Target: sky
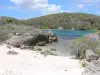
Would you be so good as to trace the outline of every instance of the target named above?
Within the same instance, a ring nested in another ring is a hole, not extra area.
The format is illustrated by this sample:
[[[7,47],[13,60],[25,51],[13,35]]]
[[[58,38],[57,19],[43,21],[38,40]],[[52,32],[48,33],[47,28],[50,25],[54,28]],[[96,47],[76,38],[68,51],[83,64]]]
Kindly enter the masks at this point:
[[[37,17],[50,14],[60,13],[65,12],[69,13],[74,12],[79,12],[91,14],[100,15],[100,0],[0,0],[0,16],[7,16],[16,18],[21,19],[25,19]]]

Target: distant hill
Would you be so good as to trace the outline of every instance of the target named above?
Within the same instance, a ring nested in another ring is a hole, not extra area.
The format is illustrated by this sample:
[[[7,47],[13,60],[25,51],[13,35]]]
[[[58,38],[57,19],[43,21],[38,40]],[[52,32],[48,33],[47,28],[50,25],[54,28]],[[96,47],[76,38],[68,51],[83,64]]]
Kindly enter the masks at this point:
[[[22,25],[20,24],[25,25],[29,25],[40,28],[45,29],[43,28],[48,28],[55,29],[61,27],[65,28],[66,29],[73,29],[71,28],[80,29],[96,29],[100,28],[100,16],[95,15],[91,14],[81,13],[60,13],[56,14],[53,14],[39,17],[35,18],[28,19],[26,20],[19,20],[14,18],[8,17],[0,17],[0,25],[5,24],[11,24]]]

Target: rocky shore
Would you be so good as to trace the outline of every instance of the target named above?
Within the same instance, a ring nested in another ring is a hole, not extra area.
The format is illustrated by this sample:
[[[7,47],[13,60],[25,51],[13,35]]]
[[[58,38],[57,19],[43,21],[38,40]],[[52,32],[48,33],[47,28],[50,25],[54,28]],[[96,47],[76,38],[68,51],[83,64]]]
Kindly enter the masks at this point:
[[[100,38],[100,34],[96,33],[95,34],[91,34],[84,37],[76,40],[74,44],[74,51],[75,49],[74,53],[76,53],[75,56],[76,54],[76,59],[77,57],[80,61],[81,59],[81,63],[84,68],[85,66],[85,69],[82,73],[81,75],[100,75],[100,40],[99,42]]]
[[[47,46],[49,45],[47,44],[52,44],[55,42],[59,41],[56,35],[50,31],[48,31],[48,32],[44,30],[35,29],[30,31],[18,32],[19,31],[15,32],[13,30],[13,32],[6,34],[9,38],[4,39],[4,40],[0,46],[0,51],[1,49],[0,56],[1,61],[0,64],[0,75],[41,75],[39,74],[48,75],[46,74],[55,75],[92,75],[100,75],[100,67],[99,69],[100,61],[100,54],[95,52],[98,51],[99,51],[99,42],[100,38],[98,34],[93,34],[85,36],[85,40],[83,39],[78,41],[75,41],[74,48],[75,51],[73,52],[76,54],[74,58],[73,56],[75,55],[69,56],[62,56],[60,55],[65,55],[67,53],[63,51],[59,51],[55,48]],[[77,58],[79,59],[75,59],[75,57]],[[89,46],[91,47],[88,47]]]
[[[30,31],[23,33],[14,33],[13,36],[9,39],[5,41],[6,44],[19,48],[24,49],[29,48],[33,49],[32,48],[37,45],[38,46],[46,46],[44,45],[51,43],[59,41],[58,40],[56,35],[51,32],[46,32],[42,30],[32,30],[34,31]]]

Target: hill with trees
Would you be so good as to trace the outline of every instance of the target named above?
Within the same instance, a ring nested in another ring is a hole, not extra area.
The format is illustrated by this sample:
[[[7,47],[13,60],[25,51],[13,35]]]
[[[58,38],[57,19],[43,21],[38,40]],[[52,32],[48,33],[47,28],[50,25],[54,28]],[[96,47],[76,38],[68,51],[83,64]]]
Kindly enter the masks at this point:
[[[91,14],[81,13],[60,13],[56,14],[53,14],[39,17],[35,18],[28,19],[26,20],[19,20],[14,18],[8,17],[0,17],[0,25],[12,24],[21,25],[26,25],[33,26],[37,28],[46,29],[50,28],[51,29],[56,29],[60,27],[63,27],[65,29],[73,29],[71,28],[80,29],[99,29],[100,27],[100,16],[95,15]]]

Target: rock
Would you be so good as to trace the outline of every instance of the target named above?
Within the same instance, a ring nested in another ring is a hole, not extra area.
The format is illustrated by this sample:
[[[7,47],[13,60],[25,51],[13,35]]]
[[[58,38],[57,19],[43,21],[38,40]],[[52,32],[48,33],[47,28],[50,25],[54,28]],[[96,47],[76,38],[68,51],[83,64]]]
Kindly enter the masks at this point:
[[[22,41],[22,37],[20,36],[13,36],[12,38],[6,41],[6,44],[19,48],[21,47]]]
[[[49,43],[49,36],[47,34],[43,33],[43,35],[41,32],[41,35],[38,31],[37,33],[28,35],[29,36],[24,36],[24,40],[23,44],[30,46],[33,46],[40,42],[42,42],[46,41],[44,42]],[[44,43],[42,43],[42,44],[43,44]]]
[[[7,48],[11,49],[11,46],[9,45],[7,45]]]
[[[100,59],[96,60],[95,60],[91,62],[90,63],[82,73],[82,75],[100,75]]]
[[[56,51],[56,49],[54,48],[50,48],[50,51]]]
[[[41,51],[41,54],[44,54],[44,56],[52,55],[57,56],[57,55],[53,53],[48,50],[44,51]]]
[[[14,55],[20,54],[18,52],[11,50],[13,51],[8,51],[7,54]]]
[[[21,47],[19,48],[24,49],[34,49],[34,47],[32,46],[21,45]]]
[[[90,50],[86,50],[86,59],[87,61],[96,60],[99,58],[99,54],[95,54],[92,50],[88,49]]]
[[[49,41],[50,43],[58,41],[57,36],[51,31],[48,32],[49,36]]]
[[[35,45],[44,46],[49,43],[49,37],[51,37],[51,35],[49,36],[49,34],[47,32],[42,31],[40,32],[40,30],[39,31],[33,30],[32,31],[28,31],[29,32],[21,33],[21,34],[19,33],[17,35],[14,35],[13,37],[7,40],[6,43],[8,44],[15,47],[14,47],[21,48],[23,45],[26,45],[26,46],[35,46]],[[58,38],[55,35],[56,39],[53,38],[52,42],[55,42],[55,40]],[[20,35],[19,34],[20,34]]]
[[[67,71],[67,69],[64,70]]]
[[[49,41],[50,43],[55,42],[58,40],[56,35],[52,35],[54,36],[49,36]]]
[[[39,46],[45,46],[46,44],[46,42],[40,42],[35,45]]]
[[[33,50],[38,51],[42,51],[42,49],[38,47],[34,47],[36,48]]]

